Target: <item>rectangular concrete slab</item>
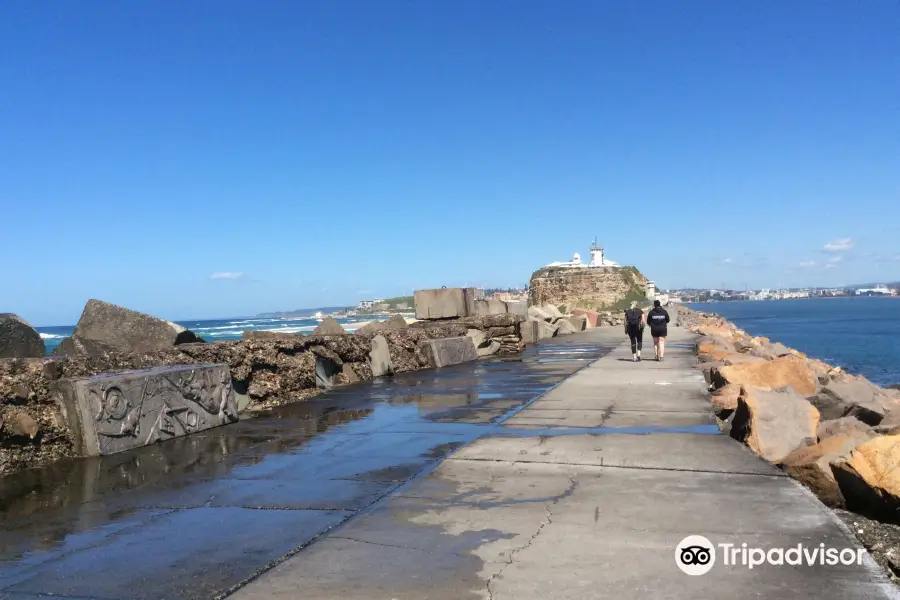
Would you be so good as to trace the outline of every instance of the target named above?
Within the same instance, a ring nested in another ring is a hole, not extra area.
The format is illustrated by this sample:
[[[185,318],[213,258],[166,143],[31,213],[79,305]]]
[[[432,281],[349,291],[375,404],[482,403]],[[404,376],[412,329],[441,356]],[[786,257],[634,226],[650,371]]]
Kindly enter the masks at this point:
[[[472,338],[465,336],[460,337],[429,340],[422,343],[422,349],[434,369],[478,360],[477,351]]]
[[[153,443],[187,435],[237,421],[237,408],[228,365],[182,365],[98,375],[86,378],[60,380],[56,385],[64,418],[72,432],[77,454],[87,456],[108,455]]]
[[[762,461],[742,445],[722,435],[667,433],[642,434],[559,435],[553,436],[536,434],[532,437],[509,437],[495,436],[482,438],[455,452],[450,460],[490,460],[607,466],[633,468],[767,474],[782,476],[782,472]]]

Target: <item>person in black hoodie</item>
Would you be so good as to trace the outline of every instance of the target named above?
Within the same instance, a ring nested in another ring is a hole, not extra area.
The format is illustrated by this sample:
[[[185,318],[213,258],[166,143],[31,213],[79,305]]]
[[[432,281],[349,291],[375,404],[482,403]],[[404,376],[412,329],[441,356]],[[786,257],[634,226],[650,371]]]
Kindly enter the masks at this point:
[[[632,302],[631,308],[625,311],[625,333],[630,337],[631,347],[634,362],[639,362],[641,359],[642,344],[644,329],[646,323],[643,311],[637,308],[637,302]]]
[[[650,327],[652,337],[657,361],[663,361],[665,350],[665,339],[667,335],[667,326],[670,321],[669,313],[662,308],[659,300],[654,300],[654,306],[649,312],[647,316],[647,322]]]

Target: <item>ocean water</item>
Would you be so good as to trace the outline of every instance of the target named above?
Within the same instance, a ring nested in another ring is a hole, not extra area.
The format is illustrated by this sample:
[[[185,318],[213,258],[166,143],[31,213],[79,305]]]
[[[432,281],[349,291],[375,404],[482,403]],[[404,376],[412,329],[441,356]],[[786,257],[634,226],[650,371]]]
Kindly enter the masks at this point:
[[[900,298],[873,297],[868,298],[802,299],[792,300],[724,302],[689,305],[693,309],[719,314],[750,334],[767,337],[853,373],[861,375],[880,385],[900,384]]]
[[[273,318],[240,318],[216,320],[181,321],[177,323],[192,331],[208,342],[233,339],[240,339],[243,331],[254,330],[274,331],[285,333],[310,333],[319,325],[320,319],[308,317],[291,319]],[[52,352],[64,338],[72,335],[75,325],[69,326],[41,327],[35,328],[44,340],[47,352]],[[365,316],[335,319],[348,331],[354,331],[367,322],[374,320],[382,320],[387,317]]]

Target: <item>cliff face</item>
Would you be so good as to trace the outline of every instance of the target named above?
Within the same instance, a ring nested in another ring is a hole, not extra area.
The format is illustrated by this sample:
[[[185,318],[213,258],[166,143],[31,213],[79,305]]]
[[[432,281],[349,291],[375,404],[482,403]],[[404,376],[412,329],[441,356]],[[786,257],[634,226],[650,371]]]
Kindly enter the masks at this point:
[[[582,268],[546,267],[535,272],[531,278],[529,288],[529,303],[533,305],[564,305],[570,308],[585,308],[595,310],[618,310],[626,308],[633,301],[645,300],[645,285],[648,279],[633,267],[604,267]]]

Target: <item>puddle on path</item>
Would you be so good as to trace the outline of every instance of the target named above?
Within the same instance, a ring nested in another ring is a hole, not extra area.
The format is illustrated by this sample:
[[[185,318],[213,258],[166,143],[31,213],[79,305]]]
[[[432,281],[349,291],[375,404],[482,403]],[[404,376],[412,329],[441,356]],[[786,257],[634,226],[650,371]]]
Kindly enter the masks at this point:
[[[290,549],[307,543],[324,530],[368,506],[465,443],[499,430],[499,424],[578,370],[609,351],[609,347],[568,343],[542,343],[514,357],[500,357],[432,371],[421,371],[335,389],[312,400],[278,407],[257,417],[176,440],[102,458],[72,460],[0,478],[0,597],[9,592],[140,598],[211,596],[236,584]],[[157,561],[123,561],[134,554],[129,548],[155,547],[164,539],[169,554],[185,558],[164,565]],[[187,556],[197,550],[198,530],[210,539],[204,550],[215,556],[217,569]],[[248,552],[260,538],[274,540],[272,546]],[[525,436],[541,435],[533,430],[514,431]],[[137,590],[134,581],[148,582]],[[102,572],[102,578],[84,576]]]

